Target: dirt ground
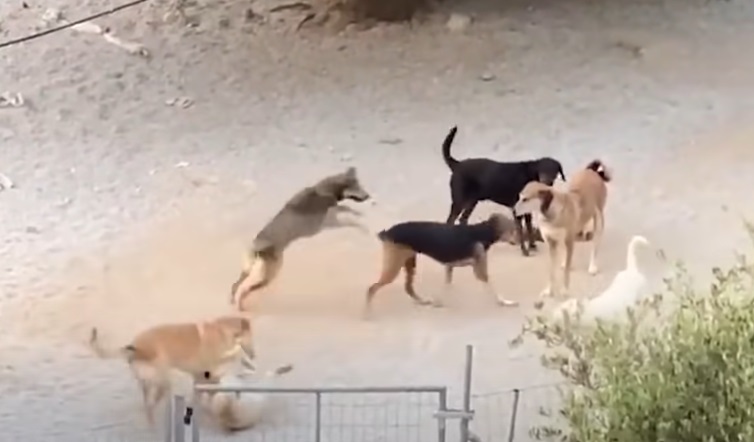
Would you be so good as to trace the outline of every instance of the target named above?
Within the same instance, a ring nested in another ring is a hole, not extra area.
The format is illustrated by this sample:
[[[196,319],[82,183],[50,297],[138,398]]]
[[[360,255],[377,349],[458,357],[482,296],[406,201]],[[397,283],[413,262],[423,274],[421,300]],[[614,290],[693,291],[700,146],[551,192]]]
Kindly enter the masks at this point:
[[[1,191],[0,424],[6,434],[27,440],[79,440],[83,432],[104,440],[155,440],[162,436],[146,428],[139,395],[123,362],[96,360],[84,344],[90,327],[96,325],[114,346],[149,324],[202,318],[227,311],[229,285],[237,277],[241,249],[293,191],[353,164],[375,200],[363,208],[374,233],[401,219],[445,219],[449,204],[448,171],[440,156],[440,143],[451,125],[460,125],[453,155],[521,159],[547,154],[561,159],[568,173],[599,157],[613,168],[600,276],[587,276],[585,246],[578,249],[573,293],[582,297],[598,292],[622,266],[627,238],[639,232],[700,275],[749,246],[740,219],[753,214],[748,202],[754,171],[754,59],[747,55],[754,37],[754,3],[743,1],[453,1],[410,25],[381,25],[366,31],[293,30],[301,12],[268,13],[274,1],[252,3],[261,18],[245,20],[248,2],[202,1],[189,10],[197,26],[161,23],[162,5],[143,5],[95,22],[149,48],[151,59],[134,56],[96,36],[69,30],[0,51],[0,90],[24,94],[22,108],[0,108],[0,168],[17,186]],[[493,277],[500,290],[523,304],[519,309],[498,308],[467,272],[459,272],[446,309],[420,309],[412,305],[396,283],[376,299],[374,322],[360,320],[364,291],[379,270],[378,246],[373,236],[341,229],[293,245],[279,282],[260,297],[256,326],[261,365],[292,363],[296,368],[279,383],[300,386],[427,384],[450,385],[453,405],[458,406],[465,344],[475,345],[474,392],[480,394],[549,382],[552,378],[538,367],[535,348],[507,348],[544,284],[546,260],[542,254],[524,259],[514,247],[499,245],[492,250]],[[26,10],[17,1],[0,4],[0,33],[3,41],[39,29],[46,7],[32,1]],[[61,0],[51,3],[72,19],[112,6],[103,0]],[[442,289],[441,268],[421,260],[418,287],[424,294]],[[449,30],[445,23],[451,11],[474,18],[466,30]],[[657,281],[667,268],[645,257]],[[474,213],[477,220],[497,208],[485,203]],[[477,418],[479,427],[499,411]],[[186,97],[190,106],[167,105]]]

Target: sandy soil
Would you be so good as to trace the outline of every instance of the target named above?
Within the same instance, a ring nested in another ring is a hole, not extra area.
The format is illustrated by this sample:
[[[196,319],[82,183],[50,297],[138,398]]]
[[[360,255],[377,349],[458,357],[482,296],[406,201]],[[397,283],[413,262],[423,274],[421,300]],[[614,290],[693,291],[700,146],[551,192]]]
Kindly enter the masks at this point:
[[[754,59],[746,55],[754,35],[754,6],[751,2],[651,1],[608,2],[570,1],[458,2],[451,9],[476,18],[465,32],[449,32],[445,25],[450,6],[410,26],[381,26],[362,32],[292,31],[300,13],[266,14],[273,1],[253,3],[267,23],[243,21],[245,3],[206,1],[189,11],[200,19],[194,28],[159,23],[160,7],[142,6],[99,21],[125,38],[143,43],[153,53],[150,61],[131,55],[95,36],[68,31],[0,51],[0,91],[20,92],[27,99],[24,108],[0,109],[0,171],[15,180],[17,188],[0,192],[1,316],[0,425],[7,434],[28,440],[77,440],[87,431],[104,440],[154,440],[161,436],[145,427],[139,396],[122,361],[97,361],[83,344],[89,327],[96,324],[115,346],[143,327],[159,322],[195,319],[227,311],[228,286],[237,274],[241,249],[290,194],[324,175],[354,164],[376,201],[365,208],[374,232],[400,219],[444,219],[448,206],[448,172],[440,157],[440,143],[450,125],[460,125],[454,155],[520,159],[546,154],[561,158],[568,173],[597,156],[616,169],[610,196],[601,275],[588,277],[583,247],[578,250],[574,294],[596,293],[621,266],[628,236],[639,232],[699,273],[730,258],[732,249],[748,247],[739,217],[752,215],[747,199],[753,182]],[[476,345],[474,392],[482,394],[551,381],[537,365],[535,349],[510,350],[507,345],[543,285],[545,262],[542,255],[524,259],[515,248],[499,245],[493,251],[494,278],[501,290],[524,305],[518,309],[497,309],[467,272],[460,272],[447,308],[422,310],[412,306],[397,284],[377,298],[375,322],[362,322],[359,315],[365,287],[377,273],[379,250],[373,237],[344,229],[294,245],[278,285],[263,294],[256,325],[263,364],[294,363],[297,368],[279,383],[296,386],[427,384],[450,385],[454,406],[458,406],[465,344]],[[44,7],[21,9],[17,1],[0,5],[0,32],[5,40],[39,28]],[[498,437],[494,421],[509,411],[501,395],[480,399],[477,427],[488,439]],[[62,0],[55,2],[71,19],[103,9],[104,1]],[[422,261],[419,288],[425,293],[442,289],[439,267]],[[525,400],[532,409],[548,397],[538,390]],[[165,105],[168,100],[186,97],[194,102],[187,108]],[[474,215],[479,219],[496,208],[483,204]],[[655,277],[664,271],[658,263],[650,263]]]

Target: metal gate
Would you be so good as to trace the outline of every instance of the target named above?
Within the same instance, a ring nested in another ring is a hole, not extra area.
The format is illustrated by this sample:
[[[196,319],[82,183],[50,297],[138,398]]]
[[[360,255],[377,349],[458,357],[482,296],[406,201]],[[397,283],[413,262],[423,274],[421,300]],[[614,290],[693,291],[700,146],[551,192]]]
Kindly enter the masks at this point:
[[[469,424],[473,417],[470,390],[473,349],[467,345],[462,409],[448,408],[448,388],[444,386],[346,387],[300,388],[225,387],[204,385],[195,387],[194,399],[207,392],[262,394],[270,400],[264,408],[279,408],[255,428],[241,432],[244,441],[287,442],[420,442],[475,441],[479,439],[469,432]],[[193,414],[200,408],[180,396],[174,396],[169,404],[166,442],[194,442],[218,440],[227,440],[226,436],[204,432],[199,417]],[[457,421],[457,426],[449,426],[447,421]]]

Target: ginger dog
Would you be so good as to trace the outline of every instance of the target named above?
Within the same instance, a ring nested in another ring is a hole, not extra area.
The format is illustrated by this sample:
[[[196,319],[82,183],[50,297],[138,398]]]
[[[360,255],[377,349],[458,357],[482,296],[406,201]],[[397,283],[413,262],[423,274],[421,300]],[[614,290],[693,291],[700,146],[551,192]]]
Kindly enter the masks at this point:
[[[253,370],[253,361],[254,355],[250,320],[244,317],[224,316],[211,321],[194,323],[166,324],[150,328],[137,335],[130,344],[114,351],[104,349],[100,342],[97,328],[92,329],[89,344],[98,356],[105,358],[119,356],[126,359],[142,391],[147,419],[150,425],[154,425],[154,409],[170,389],[170,370],[178,370],[192,376],[195,381],[202,380],[205,372],[218,370],[218,368],[240,358],[246,367]]]
[[[516,213],[535,213],[538,224],[549,250],[549,278],[548,283],[541,296],[565,295],[569,287],[574,243],[578,240],[591,238],[592,244],[588,272],[593,275],[598,272],[597,257],[604,230],[605,221],[604,212],[607,196],[607,184],[611,179],[611,174],[600,160],[594,160],[583,169],[572,175],[566,192],[559,191],[545,184],[533,181],[527,184],[521,192],[515,207]],[[565,258],[562,265],[564,270],[562,286],[557,283],[556,272],[559,249],[565,249]],[[591,221],[593,225],[593,231],[590,236],[585,233],[585,228]]]

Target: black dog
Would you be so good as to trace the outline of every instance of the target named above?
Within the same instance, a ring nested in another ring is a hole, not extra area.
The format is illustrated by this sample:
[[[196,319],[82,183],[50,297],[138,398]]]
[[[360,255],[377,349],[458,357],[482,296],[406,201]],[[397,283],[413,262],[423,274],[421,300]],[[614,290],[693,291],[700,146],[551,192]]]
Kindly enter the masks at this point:
[[[467,224],[472,212],[480,201],[490,200],[512,209],[519,198],[519,193],[529,181],[539,181],[551,186],[559,175],[565,181],[566,179],[560,162],[550,157],[545,157],[535,160],[515,162],[499,162],[484,158],[472,158],[459,161],[451,156],[450,149],[457,132],[457,127],[453,127],[444,140],[442,150],[444,160],[452,172],[450,183],[452,204],[446,223],[453,224],[458,218],[461,224]],[[535,235],[530,214],[519,216],[514,213],[515,222],[521,249],[524,256],[529,256],[529,250],[536,250]],[[522,218],[526,225],[527,237],[523,235]],[[529,247],[525,246],[528,238]]]
[[[493,243],[500,241],[513,242],[515,233],[514,221],[501,214],[493,214],[485,221],[470,225],[451,225],[439,222],[415,221],[401,223],[379,233],[378,237],[383,245],[382,267],[380,277],[367,291],[365,315],[369,315],[372,299],[379,289],[395,280],[403,268],[405,272],[405,291],[417,304],[426,305],[432,303],[416,295],[413,285],[416,271],[416,257],[420,254],[427,256],[444,265],[446,269],[446,285],[452,283],[452,272],[454,267],[471,266],[477,279],[483,283],[489,293],[493,294],[501,305],[515,305],[516,303],[498,295],[490,282],[487,267],[487,252]],[[435,298],[434,304],[439,305],[439,301]]]

